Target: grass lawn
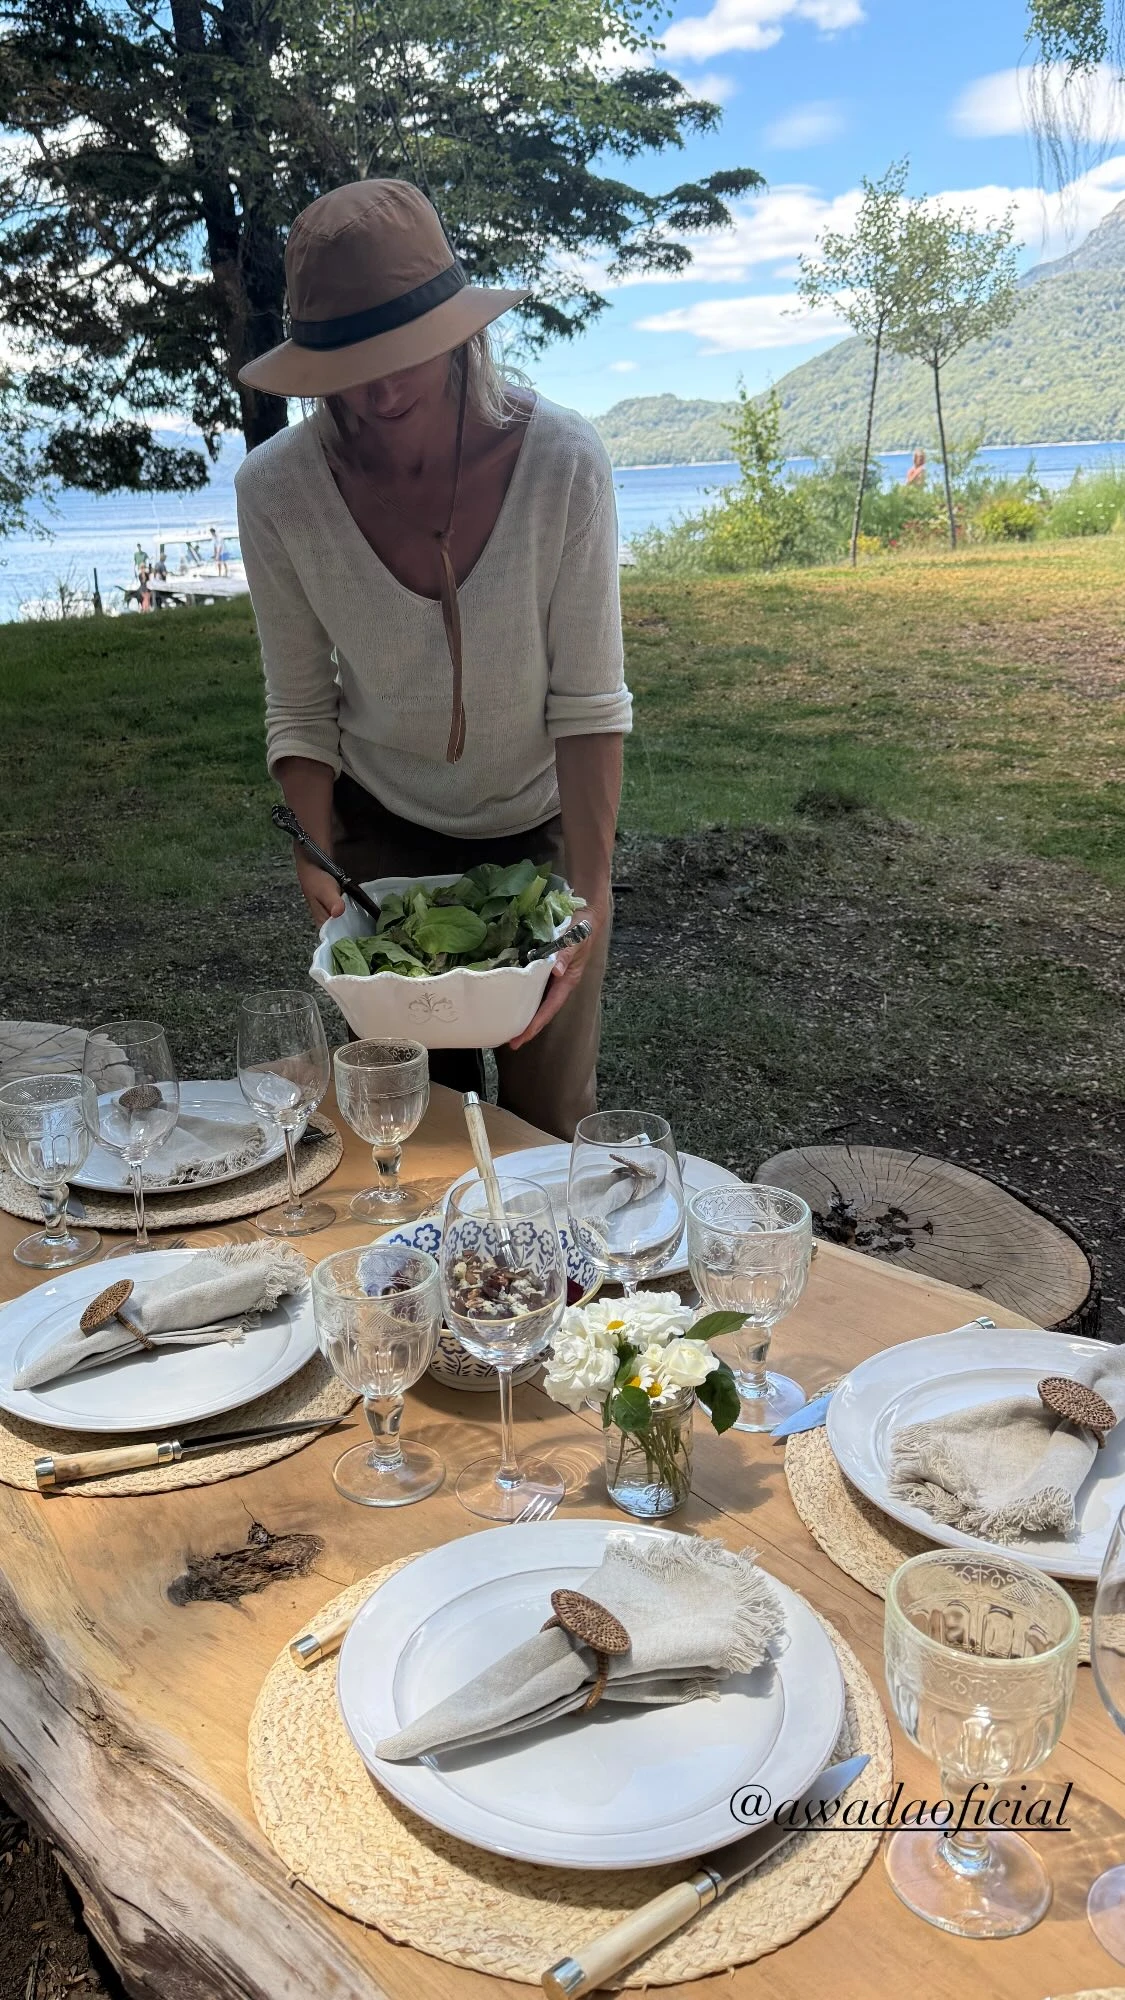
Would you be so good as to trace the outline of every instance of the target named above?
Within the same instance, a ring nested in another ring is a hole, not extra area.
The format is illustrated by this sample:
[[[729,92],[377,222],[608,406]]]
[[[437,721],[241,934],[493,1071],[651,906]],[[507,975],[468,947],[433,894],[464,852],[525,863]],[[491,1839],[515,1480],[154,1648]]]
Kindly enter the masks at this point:
[[[842,1135],[924,1146],[996,1171],[1076,1220],[1107,1255],[1106,1331],[1125,1331],[1125,1097],[1125,540],[1108,537],[745,579],[623,586],[630,680],[637,701],[622,820],[618,935],[608,990],[603,1099],[668,1105],[682,1144],[745,1170],[782,1145]],[[257,985],[303,983],[311,944],[286,845],[269,826],[257,650],[248,606],[0,631],[1,1014],[88,1023],[128,1009],[166,1019],[185,1074],[230,1073],[236,995]]]

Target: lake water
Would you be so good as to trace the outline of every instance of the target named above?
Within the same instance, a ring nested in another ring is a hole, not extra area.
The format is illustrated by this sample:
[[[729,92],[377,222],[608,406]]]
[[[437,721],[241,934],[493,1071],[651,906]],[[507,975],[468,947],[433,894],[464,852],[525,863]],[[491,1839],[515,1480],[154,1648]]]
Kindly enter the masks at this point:
[[[0,619],[16,618],[23,600],[55,594],[59,579],[88,592],[96,567],[103,598],[112,603],[114,588],[132,581],[133,551],[138,542],[154,557],[159,542],[203,534],[212,526],[231,529],[234,523],[233,476],[242,455],[241,444],[227,439],[209,487],[203,494],[93,496],[75,492],[63,494],[56,514],[43,516],[53,533],[50,541],[17,535],[0,542]],[[666,526],[681,514],[697,510],[715,490],[736,480],[737,468],[732,462],[700,465],[616,468],[614,480],[622,539],[627,540],[651,526]],[[1012,475],[1026,470],[1032,459],[1045,486],[1066,487],[1077,469],[1125,463],[1125,441],[988,448],[979,455],[981,464]],[[909,461],[908,452],[881,456],[887,479],[902,480]],[[812,459],[791,460],[793,472],[812,469]]]

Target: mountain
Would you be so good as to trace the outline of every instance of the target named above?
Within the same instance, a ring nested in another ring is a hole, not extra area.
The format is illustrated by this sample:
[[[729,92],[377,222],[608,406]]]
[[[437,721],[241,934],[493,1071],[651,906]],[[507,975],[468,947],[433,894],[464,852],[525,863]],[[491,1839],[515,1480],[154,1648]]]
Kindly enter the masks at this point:
[[[947,436],[958,441],[982,431],[986,445],[1125,438],[1125,200],[1068,256],[1036,267],[1022,279],[1020,308],[1011,326],[988,341],[975,343],[948,364],[942,377]],[[856,442],[869,381],[871,351],[863,341],[850,337],[788,373],[777,384],[783,410],[783,442],[787,453],[826,453]],[[725,425],[735,405],[662,396],[621,401],[596,422],[615,464],[682,463],[730,457]],[[873,448],[883,451],[935,445],[932,379],[922,364],[891,356],[881,365]]]

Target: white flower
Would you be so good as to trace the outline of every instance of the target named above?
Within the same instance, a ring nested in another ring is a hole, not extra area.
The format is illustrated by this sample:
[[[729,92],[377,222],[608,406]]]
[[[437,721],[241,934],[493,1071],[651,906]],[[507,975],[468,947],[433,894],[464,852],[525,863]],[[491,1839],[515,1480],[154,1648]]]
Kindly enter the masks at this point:
[[[551,1357],[544,1379],[544,1386],[551,1397],[576,1413],[590,1395],[602,1402],[613,1381],[618,1363],[616,1347],[611,1342],[600,1341],[580,1326],[568,1330],[565,1321],[555,1340]]]
[[[697,1388],[719,1364],[719,1360],[705,1341],[680,1338],[671,1342],[663,1351],[662,1376],[666,1388]]]
[[[583,1308],[570,1308],[564,1316],[563,1332],[572,1332],[582,1327],[599,1345],[614,1348],[626,1344],[642,1349],[657,1343],[662,1345],[687,1331],[694,1322],[695,1312],[682,1304],[678,1294],[670,1292],[639,1292],[631,1298],[612,1300],[597,1299]]]

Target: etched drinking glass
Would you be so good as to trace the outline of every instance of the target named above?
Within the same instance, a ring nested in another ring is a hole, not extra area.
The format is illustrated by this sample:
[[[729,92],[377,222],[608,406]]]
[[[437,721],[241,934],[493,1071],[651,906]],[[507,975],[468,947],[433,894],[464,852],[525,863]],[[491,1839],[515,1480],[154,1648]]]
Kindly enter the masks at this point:
[[[654,1113],[628,1110],[591,1114],[578,1122],[572,1144],[568,1179],[567,1208],[572,1235],[605,1278],[622,1285],[627,1295],[633,1295],[641,1283],[668,1268],[683,1237],[684,1197],[679,1159],[668,1120]]]
[[[161,1248],[148,1235],[145,1212],[144,1163],[174,1128],[179,1116],[179,1082],[165,1033],[158,1023],[142,1020],[117,1020],[92,1029],[85,1046],[84,1073],[93,1084],[94,1137],[104,1147],[121,1157],[129,1171],[134,1201],[135,1239],[108,1253],[112,1258]],[[106,1043],[119,1052],[121,1060],[106,1074]]]
[[[288,1188],[288,1200],[256,1217],[256,1227],[263,1233],[288,1237],[317,1232],[335,1222],[336,1211],[328,1202],[302,1202],[297,1189],[295,1146],[310,1116],[325,1095],[331,1074],[329,1053],[320,1014],[313,997],[304,992],[279,990],[243,998],[239,1007],[237,1053],[238,1081],[249,1106],[277,1123],[284,1141]]]
[[[37,1191],[46,1227],[19,1240],[12,1254],[20,1263],[44,1270],[68,1268],[93,1255],[102,1241],[97,1231],[71,1226],[67,1212],[69,1179],[83,1166],[93,1142],[96,1108],[93,1083],[78,1073],[45,1073],[14,1079],[0,1087],[0,1145],[14,1174]]]
[[[562,1474],[547,1461],[522,1466],[517,1459],[512,1408],[513,1371],[545,1351],[562,1318],[566,1300],[565,1261],[549,1195],[541,1186],[501,1174],[498,1178],[501,1207],[497,1214],[490,1209],[487,1191],[479,1179],[453,1186],[446,1200],[441,1247],[442,1294],[446,1321],[470,1354],[495,1368],[499,1380],[501,1428],[499,1456],[472,1461],[457,1479],[457,1496],[468,1511],[495,1522],[513,1522],[532,1499],[560,1502],[566,1485]]]
[[[417,1042],[361,1039],[337,1049],[334,1058],[336,1097],[342,1116],[355,1133],[371,1145],[379,1183],[358,1193],[350,1203],[352,1216],[388,1225],[416,1218],[427,1205],[427,1195],[399,1180],[402,1146],[423,1120],[429,1101],[429,1067],[427,1050]]]
[[[1080,1618],[1073,1600],[1054,1579],[998,1552],[984,1557],[952,1549],[922,1553],[899,1567],[888,1585],[885,1618],[885,1672],[892,1705],[903,1731],[940,1766],[941,1794],[927,1822],[894,1832],[883,1849],[888,1873],[899,1899],[929,1922],[963,1937],[993,1938],[1017,1935],[1039,1923],[1051,1900],[1051,1882],[1037,1853],[1018,1832],[994,1829],[986,1816],[991,1797],[1044,1762],[1059,1740],[1074,1695]]]
[[[1098,1691],[1117,1728],[1125,1733],[1125,1510],[1118,1517],[1109,1542],[1099,1578],[1092,1623],[1091,1659]],[[1092,1884],[1087,1901],[1088,1920],[1100,1945],[1118,1962],[1125,1964],[1125,1864],[1105,1870]]]
[[[756,1432],[767,1431],[802,1407],[806,1398],[795,1380],[764,1368],[774,1326],[797,1305],[807,1282],[813,1246],[811,1212],[801,1197],[763,1183],[705,1190],[693,1195],[687,1206],[688,1254],[692,1277],[708,1309],[744,1313],[744,1326],[729,1338],[733,1354],[731,1365],[743,1406],[735,1428]]]
[[[372,1442],[347,1449],[333,1467],[334,1484],[344,1497],[366,1506],[399,1506],[422,1499],[437,1489],[444,1478],[444,1462],[432,1448],[400,1437],[404,1393],[428,1369],[441,1321],[441,1295],[437,1263],[431,1256],[404,1246],[380,1245],[338,1252],[316,1265],[311,1276],[317,1343],[336,1374],[363,1398]]]

